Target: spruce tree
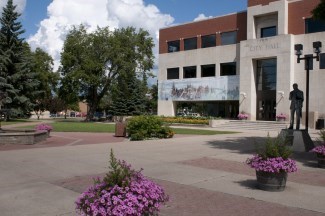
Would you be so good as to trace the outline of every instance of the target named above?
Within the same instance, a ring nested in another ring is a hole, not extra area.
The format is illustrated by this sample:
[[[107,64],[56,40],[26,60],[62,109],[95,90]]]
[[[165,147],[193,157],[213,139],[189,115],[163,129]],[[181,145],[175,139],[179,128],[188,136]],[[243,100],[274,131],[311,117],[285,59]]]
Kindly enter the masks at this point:
[[[30,59],[30,49],[21,36],[24,32],[21,24],[18,20],[21,14],[16,11],[16,5],[13,5],[13,0],[8,0],[6,5],[3,9],[0,19],[0,47],[1,53],[7,57],[7,61],[2,62],[0,83],[4,84],[6,85],[1,85],[2,90],[6,96],[6,100],[4,100],[3,105],[6,109],[10,109],[11,116],[15,117],[28,115],[33,108],[33,104],[30,99],[35,93],[36,95],[35,88],[39,83],[35,78],[36,74],[31,72]]]

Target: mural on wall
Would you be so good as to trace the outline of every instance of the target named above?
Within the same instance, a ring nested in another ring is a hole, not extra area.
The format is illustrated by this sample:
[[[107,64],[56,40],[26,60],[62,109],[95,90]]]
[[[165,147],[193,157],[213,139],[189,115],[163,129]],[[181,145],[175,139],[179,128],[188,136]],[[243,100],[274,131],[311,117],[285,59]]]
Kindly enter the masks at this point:
[[[158,92],[159,100],[187,101],[198,101],[221,100],[239,100],[239,76],[223,76],[219,77],[214,77],[195,79],[173,80],[160,81],[158,84],[159,88]]]

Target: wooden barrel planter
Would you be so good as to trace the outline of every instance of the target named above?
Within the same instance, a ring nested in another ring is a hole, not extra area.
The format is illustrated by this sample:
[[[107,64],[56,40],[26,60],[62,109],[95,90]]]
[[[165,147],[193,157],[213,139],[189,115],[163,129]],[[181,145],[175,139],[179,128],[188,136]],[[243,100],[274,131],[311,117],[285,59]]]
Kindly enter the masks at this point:
[[[285,189],[287,178],[287,173],[285,172],[276,173],[260,171],[256,171],[257,183],[257,187],[262,190],[269,191],[282,191]]]
[[[325,155],[321,154],[317,154],[318,166],[318,167],[323,168],[325,168]]]

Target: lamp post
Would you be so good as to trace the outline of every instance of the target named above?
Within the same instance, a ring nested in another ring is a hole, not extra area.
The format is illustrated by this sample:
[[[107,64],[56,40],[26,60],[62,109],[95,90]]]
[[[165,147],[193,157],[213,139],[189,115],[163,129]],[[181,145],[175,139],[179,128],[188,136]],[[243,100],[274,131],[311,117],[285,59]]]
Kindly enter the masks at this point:
[[[304,60],[305,62],[306,78],[306,108],[305,127],[305,128],[308,133],[308,125],[309,117],[308,119],[309,111],[309,71],[313,69],[313,59],[316,59],[316,61],[319,61],[319,55],[321,52],[322,43],[319,41],[315,41],[317,42],[313,42],[313,50],[316,55],[310,54],[304,55],[304,57],[300,57],[303,53],[303,45],[301,44],[295,44],[294,49],[295,49],[295,53],[297,56],[297,63],[300,63],[301,60]]]

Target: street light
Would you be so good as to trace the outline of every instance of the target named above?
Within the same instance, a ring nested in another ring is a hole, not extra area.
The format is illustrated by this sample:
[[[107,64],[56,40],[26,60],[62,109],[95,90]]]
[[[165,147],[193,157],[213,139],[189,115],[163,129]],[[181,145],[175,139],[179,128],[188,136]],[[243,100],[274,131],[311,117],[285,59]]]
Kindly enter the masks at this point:
[[[309,117],[308,119],[309,111],[309,71],[313,69],[313,59],[316,59],[316,61],[319,61],[319,56],[321,52],[322,43],[319,41],[315,41],[317,42],[313,42],[313,50],[316,55],[310,54],[304,55],[304,57],[300,57],[303,53],[303,45],[301,44],[295,44],[294,49],[295,49],[295,53],[297,56],[297,63],[300,63],[300,60],[304,60],[305,61],[306,79],[306,114],[305,123],[307,133],[308,131],[308,125]]]

